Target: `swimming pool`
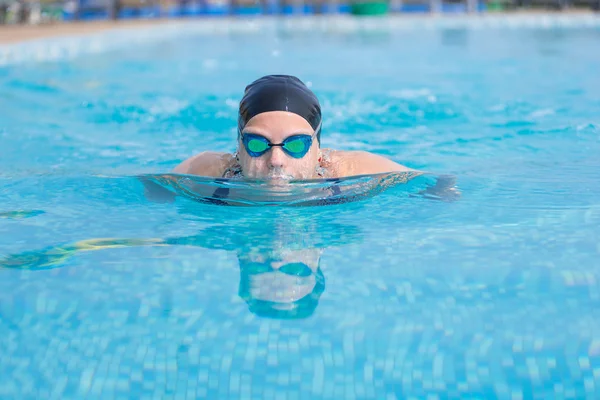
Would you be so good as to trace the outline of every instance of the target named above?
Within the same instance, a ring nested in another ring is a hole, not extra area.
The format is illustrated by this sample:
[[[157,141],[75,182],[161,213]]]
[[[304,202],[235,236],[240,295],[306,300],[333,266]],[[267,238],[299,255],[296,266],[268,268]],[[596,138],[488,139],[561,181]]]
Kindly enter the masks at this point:
[[[233,23],[211,22],[212,33],[199,21],[146,30],[118,43],[115,34],[100,35],[85,43],[75,37],[2,48],[0,81],[0,396],[4,398],[333,398],[595,398],[600,392],[600,128],[599,25],[593,17],[531,17],[520,19],[388,19],[357,21],[340,19],[260,20]],[[323,146],[374,151],[414,168],[455,176],[463,197],[451,202],[412,196],[404,184],[362,201],[326,207],[218,207],[180,198],[174,203],[148,202],[137,175],[167,172],[188,155],[204,150],[233,151],[237,103],[245,84],[262,74],[293,73],[310,83],[323,104]]]

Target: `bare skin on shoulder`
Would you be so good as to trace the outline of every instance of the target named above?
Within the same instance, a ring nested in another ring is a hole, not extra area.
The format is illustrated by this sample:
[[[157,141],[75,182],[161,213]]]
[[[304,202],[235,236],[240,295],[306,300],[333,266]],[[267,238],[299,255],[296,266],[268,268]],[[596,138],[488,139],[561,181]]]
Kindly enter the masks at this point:
[[[363,151],[344,151],[321,148],[321,108],[318,100],[314,93],[296,77],[285,75],[271,75],[260,78],[247,86],[239,107],[237,149],[234,154],[213,152],[202,152],[184,161],[174,169],[175,173],[224,178],[240,178],[273,181],[339,178],[360,175],[410,171],[417,172],[379,155]]]

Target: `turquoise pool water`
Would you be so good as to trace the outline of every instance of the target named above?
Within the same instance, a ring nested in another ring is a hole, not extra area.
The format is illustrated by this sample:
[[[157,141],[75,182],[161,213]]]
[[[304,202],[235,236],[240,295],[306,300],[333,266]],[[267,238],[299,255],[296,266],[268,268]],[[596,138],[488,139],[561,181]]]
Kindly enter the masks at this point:
[[[114,44],[115,35],[98,38],[102,52],[80,45],[78,52],[58,51],[54,41],[42,42],[35,57],[31,46],[11,47],[0,75],[0,398],[229,398],[286,399],[501,398],[596,398],[600,392],[600,95],[599,25],[501,24],[416,22],[411,27],[380,19],[368,29],[310,19],[306,24],[258,23],[207,34],[198,31],[199,22],[144,34],[147,39]],[[138,175],[166,173],[187,156],[203,150],[233,151],[237,106],[244,84],[267,73],[293,73],[313,85],[324,110],[323,145],[343,149],[366,149],[436,175],[455,175],[462,197],[448,202],[415,195],[422,182],[396,186],[368,199],[325,207],[219,207],[180,197],[174,202],[149,202]]]

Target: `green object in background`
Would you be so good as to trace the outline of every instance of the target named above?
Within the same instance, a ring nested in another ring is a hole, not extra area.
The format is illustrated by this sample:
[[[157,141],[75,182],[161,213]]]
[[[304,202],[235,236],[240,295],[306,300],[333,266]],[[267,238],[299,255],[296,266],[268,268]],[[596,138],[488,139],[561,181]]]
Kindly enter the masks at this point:
[[[502,2],[497,0],[493,0],[487,4],[487,11],[503,11],[505,10],[505,6]]]
[[[364,1],[362,2],[356,2],[352,3],[351,8],[351,13],[354,15],[384,15],[388,13],[388,1]]]

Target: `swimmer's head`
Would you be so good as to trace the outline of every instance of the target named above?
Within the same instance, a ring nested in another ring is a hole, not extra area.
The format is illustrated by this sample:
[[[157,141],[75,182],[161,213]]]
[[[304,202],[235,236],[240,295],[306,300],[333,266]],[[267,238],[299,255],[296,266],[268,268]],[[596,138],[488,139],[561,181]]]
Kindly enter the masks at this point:
[[[319,164],[319,156],[321,121],[321,110],[319,102],[314,93],[298,78],[286,75],[269,75],[256,80],[247,86],[239,107],[238,124],[238,156],[240,165],[245,176],[254,179],[280,180],[293,179],[309,179],[316,178],[316,171]]]

